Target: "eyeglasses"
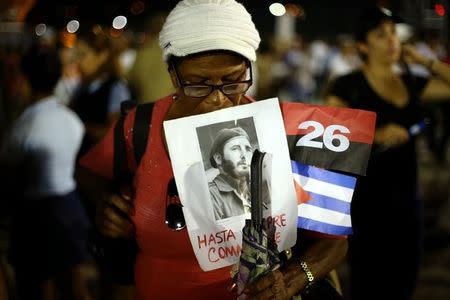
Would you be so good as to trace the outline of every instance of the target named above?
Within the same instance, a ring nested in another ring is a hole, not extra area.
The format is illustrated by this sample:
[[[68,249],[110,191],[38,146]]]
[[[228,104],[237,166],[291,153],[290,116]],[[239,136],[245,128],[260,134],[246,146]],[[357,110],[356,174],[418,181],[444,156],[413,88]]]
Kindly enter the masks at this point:
[[[173,178],[169,183],[167,187],[166,202],[166,211],[165,222],[170,229],[175,231],[179,231],[185,228],[186,224],[183,213],[182,209],[182,205],[179,198],[177,189],[176,184]]]
[[[252,71],[251,64],[248,64],[250,75],[250,79],[242,81],[218,85],[202,84],[186,84],[182,83],[176,67],[172,61],[172,68],[174,69],[177,82],[180,88],[182,88],[185,95],[191,97],[197,98],[206,97],[216,90],[220,90],[223,94],[228,95],[233,95],[245,93],[249,89],[252,84]]]

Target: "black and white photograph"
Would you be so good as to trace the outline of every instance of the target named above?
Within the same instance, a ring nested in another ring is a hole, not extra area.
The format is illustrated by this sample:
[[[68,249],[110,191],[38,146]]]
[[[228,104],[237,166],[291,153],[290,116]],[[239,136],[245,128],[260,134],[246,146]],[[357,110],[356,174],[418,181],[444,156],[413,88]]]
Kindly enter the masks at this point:
[[[265,154],[262,164],[260,188],[263,218],[271,217],[280,221],[276,229],[277,245],[279,251],[292,246],[296,239],[297,203],[293,182],[290,158],[280,106],[277,98],[273,98],[241,106],[233,107],[204,114],[164,121],[164,131],[173,171],[191,243],[202,270],[211,270],[234,264],[240,259],[238,255],[220,255],[225,248],[228,253],[237,253],[242,239],[242,230],[247,219],[251,218],[251,181],[252,157],[256,149]]]
[[[210,194],[215,219],[219,220],[248,213],[250,212],[250,167],[253,151],[259,147],[253,118],[245,118],[234,121],[222,122],[197,128],[197,133]]]

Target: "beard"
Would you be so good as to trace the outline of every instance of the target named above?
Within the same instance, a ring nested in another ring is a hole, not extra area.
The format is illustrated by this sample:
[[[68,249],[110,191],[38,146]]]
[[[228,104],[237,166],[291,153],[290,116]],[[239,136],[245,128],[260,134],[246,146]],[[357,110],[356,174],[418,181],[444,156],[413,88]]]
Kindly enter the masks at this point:
[[[236,179],[237,180],[248,180],[250,175],[250,166],[243,161],[239,162],[238,161],[235,165],[232,161],[224,159],[222,163],[222,167],[226,174]]]

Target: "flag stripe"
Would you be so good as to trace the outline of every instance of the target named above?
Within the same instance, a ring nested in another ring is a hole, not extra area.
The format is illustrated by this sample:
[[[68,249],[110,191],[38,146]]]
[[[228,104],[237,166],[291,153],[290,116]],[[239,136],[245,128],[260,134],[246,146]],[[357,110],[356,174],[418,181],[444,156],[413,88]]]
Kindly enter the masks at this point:
[[[324,182],[299,175],[294,173],[293,175],[295,179],[305,191],[310,192],[319,193],[322,195],[334,198],[343,201],[347,202],[351,202],[353,194],[353,189],[348,188],[337,185]]]
[[[356,178],[349,176],[333,172],[325,172],[321,169],[316,167],[299,163],[295,161],[291,161],[292,169],[294,173],[307,177],[318,180],[333,184],[336,184],[345,187],[353,189],[356,182]]]
[[[352,234],[352,229],[349,227],[336,225],[332,225],[327,223],[324,223],[313,220],[307,219],[309,218],[298,217],[298,228],[301,228],[319,232],[335,235],[348,235]]]
[[[320,105],[315,105],[299,103],[294,103],[282,102],[281,106],[286,132],[289,135],[298,135],[300,132],[304,134],[313,130],[312,127],[306,131],[298,129],[300,123],[309,120],[316,121],[322,124],[325,128],[331,125],[341,125],[347,127],[351,133],[345,134],[349,139],[350,141],[370,144],[373,142],[376,116],[374,112],[356,109],[332,107]]]
[[[343,201],[330,197],[325,196],[311,192],[309,192],[311,195],[311,200],[307,202],[307,204],[312,205],[323,208],[328,209],[342,213],[346,214],[350,214],[350,203],[348,202]]]
[[[368,157],[370,156],[372,145],[362,143],[350,142],[349,148],[343,152],[335,152],[325,148],[297,147],[296,144],[298,140],[301,136],[289,135],[287,137],[290,154],[292,160],[322,168],[342,171],[361,175],[365,175],[368,162]]]
[[[312,220],[329,224],[334,225],[338,225],[342,226],[351,227],[351,220],[350,215],[341,213],[326,209],[310,205],[307,203],[298,205],[298,217],[313,219]]]

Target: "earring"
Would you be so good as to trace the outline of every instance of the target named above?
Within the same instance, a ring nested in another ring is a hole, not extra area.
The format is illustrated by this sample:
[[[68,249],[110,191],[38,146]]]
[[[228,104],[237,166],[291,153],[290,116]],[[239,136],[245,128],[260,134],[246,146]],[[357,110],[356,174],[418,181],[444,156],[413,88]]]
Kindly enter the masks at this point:
[[[176,94],[175,93],[172,97],[172,98],[174,101],[178,99],[178,95]]]

